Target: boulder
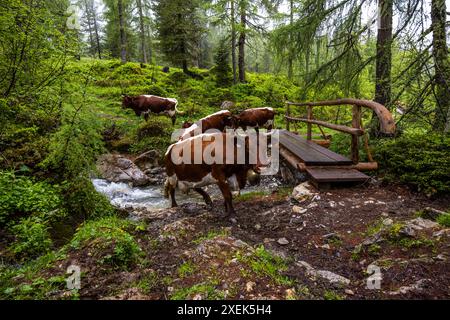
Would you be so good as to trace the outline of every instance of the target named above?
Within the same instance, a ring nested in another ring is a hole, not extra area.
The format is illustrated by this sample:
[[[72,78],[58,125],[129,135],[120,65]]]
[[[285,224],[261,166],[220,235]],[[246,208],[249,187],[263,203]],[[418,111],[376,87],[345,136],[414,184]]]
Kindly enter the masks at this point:
[[[156,150],[151,150],[149,151],[144,153],[140,155],[135,159],[134,164],[138,166],[142,171],[151,170],[154,168],[159,166],[160,153]]]
[[[221,110],[226,110],[234,107],[235,105],[235,103],[231,101],[223,101],[221,105]]]
[[[97,167],[103,178],[109,181],[118,183],[116,182],[130,183],[133,187],[147,185],[150,181],[149,177],[144,174],[132,161],[120,155],[109,154],[104,156],[100,157]]]

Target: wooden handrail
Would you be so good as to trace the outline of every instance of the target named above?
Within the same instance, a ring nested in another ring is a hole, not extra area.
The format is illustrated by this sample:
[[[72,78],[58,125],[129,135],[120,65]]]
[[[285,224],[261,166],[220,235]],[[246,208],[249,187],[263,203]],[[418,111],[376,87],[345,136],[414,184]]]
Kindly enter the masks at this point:
[[[365,107],[373,110],[379,119],[380,125],[380,131],[384,134],[391,135],[395,133],[395,123],[393,119],[392,115],[386,107],[376,102],[369,100],[362,99],[344,98],[345,99],[328,100],[324,101],[312,102],[296,103],[287,101],[286,103],[289,107],[290,105],[297,106],[307,106],[311,107],[320,106],[328,106],[347,105],[351,105]]]
[[[339,131],[353,135],[358,136],[360,136],[364,134],[364,130],[359,128],[353,128],[341,125],[332,124],[330,123],[318,120],[309,119],[305,118],[298,118],[287,116],[285,116],[286,119],[290,121],[298,121],[307,123],[314,124],[329,128],[334,130]]]

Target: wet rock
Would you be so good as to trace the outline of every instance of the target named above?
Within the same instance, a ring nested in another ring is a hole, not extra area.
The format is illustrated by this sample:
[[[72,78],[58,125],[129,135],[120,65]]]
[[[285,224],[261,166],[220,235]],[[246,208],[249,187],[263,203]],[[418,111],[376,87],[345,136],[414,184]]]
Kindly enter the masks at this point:
[[[143,171],[152,169],[159,166],[159,160],[161,157],[158,151],[156,150],[150,150],[140,155],[135,159],[134,164],[135,164]]]
[[[391,226],[393,224],[393,220],[389,218],[385,219],[384,219],[382,223],[383,223],[383,225],[387,226]]]
[[[281,245],[285,245],[289,244],[289,241],[285,238],[284,237],[279,239],[278,238],[277,243]]]
[[[257,230],[260,230],[261,229],[261,225],[259,224],[257,224],[253,227]]]
[[[316,191],[314,187],[307,182],[303,182],[294,188],[291,197],[300,203],[313,198],[316,193]]]
[[[103,156],[99,159],[97,167],[103,178],[109,181],[114,182],[120,182],[129,183],[135,186],[143,186],[149,184],[150,180],[132,161],[120,155],[107,154]]]

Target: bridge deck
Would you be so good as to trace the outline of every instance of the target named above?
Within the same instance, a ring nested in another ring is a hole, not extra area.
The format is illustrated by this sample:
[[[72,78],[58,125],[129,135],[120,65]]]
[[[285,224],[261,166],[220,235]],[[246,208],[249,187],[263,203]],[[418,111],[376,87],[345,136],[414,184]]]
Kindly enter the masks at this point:
[[[286,130],[280,130],[280,144],[308,166],[326,166],[349,165],[353,164],[351,160],[343,156],[333,152],[311,141],[309,141],[300,136]]]

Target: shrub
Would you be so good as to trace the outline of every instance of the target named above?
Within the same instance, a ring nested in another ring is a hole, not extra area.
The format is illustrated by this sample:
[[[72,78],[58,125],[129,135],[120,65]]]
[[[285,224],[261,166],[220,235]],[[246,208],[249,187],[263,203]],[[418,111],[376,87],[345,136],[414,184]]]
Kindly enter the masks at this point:
[[[11,172],[0,171],[0,224],[5,223],[11,215],[25,215],[30,214],[41,215],[41,216],[61,208],[62,202],[61,200],[59,187],[50,185],[44,182],[35,182],[30,178],[17,176]]]
[[[437,134],[427,133],[421,134],[405,134],[399,138],[382,140],[377,145],[375,149],[375,154],[376,158],[379,162],[381,169],[386,175],[386,180],[399,181],[408,184],[414,187],[419,191],[429,194],[442,194],[450,192],[450,158],[447,151],[450,150],[450,137]]]
[[[18,259],[34,258],[46,253],[49,251],[52,245],[52,241],[49,233],[47,224],[40,219],[33,217],[30,217],[19,220],[21,221],[10,229],[15,237],[15,242],[8,248]]]
[[[94,255],[97,255],[101,264],[106,264],[123,269],[126,269],[136,263],[137,263],[141,254],[141,250],[131,234],[126,231],[132,224],[128,221],[112,216],[86,222],[81,226],[78,229],[70,244],[71,247],[77,249],[85,247],[89,247],[95,250]]]

